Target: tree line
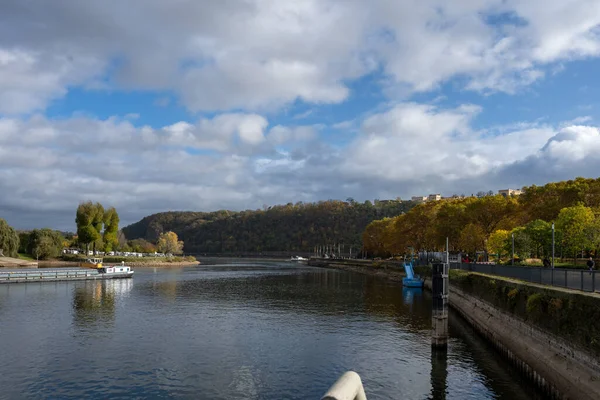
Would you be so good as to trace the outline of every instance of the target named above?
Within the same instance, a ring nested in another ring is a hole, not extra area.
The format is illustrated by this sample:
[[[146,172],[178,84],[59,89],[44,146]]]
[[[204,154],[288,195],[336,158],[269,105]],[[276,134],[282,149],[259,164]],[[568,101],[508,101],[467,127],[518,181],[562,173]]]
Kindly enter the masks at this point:
[[[600,179],[578,179],[553,183],[541,186],[524,187],[521,196],[490,195],[479,197],[458,198],[420,204],[405,214],[396,217],[377,220],[368,225],[362,235],[365,250],[375,256],[389,256],[405,254],[413,249],[417,251],[440,251],[444,249],[448,237],[451,251],[462,251],[473,255],[479,252],[496,254],[500,258],[511,255],[513,238],[515,245],[515,254],[520,258],[543,258],[551,256],[552,238],[552,223],[555,223],[555,252],[557,256],[573,257],[578,254],[597,255],[600,248]]]
[[[76,213],[77,234],[65,233],[47,228],[24,231],[18,231],[11,227],[5,220],[0,218],[0,248],[5,256],[17,258],[20,253],[29,255],[40,260],[54,259],[60,256],[65,248],[77,248],[84,247],[87,255],[91,244],[95,254],[97,250],[107,252],[114,251],[148,253],[161,252],[159,253],[182,254],[183,243],[174,232],[161,232],[153,243],[144,239],[127,240],[123,232],[119,230],[119,216],[114,206],[106,209],[99,203],[88,202],[79,204]]]
[[[362,247],[361,235],[366,226],[374,220],[396,216],[408,211],[416,204],[410,201],[388,200],[358,202],[349,197],[346,201],[334,200],[306,203],[301,202],[236,212],[223,210],[214,212],[166,212],[152,215],[122,229],[126,236],[132,239],[144,239],[154,243],[162,232],[174,231],[185,243],[184,249],[186,253],[256,253],[273,251],[290,252],[312,252],[316,246],[343,244],[347,252],[351,247],[355,255]]]

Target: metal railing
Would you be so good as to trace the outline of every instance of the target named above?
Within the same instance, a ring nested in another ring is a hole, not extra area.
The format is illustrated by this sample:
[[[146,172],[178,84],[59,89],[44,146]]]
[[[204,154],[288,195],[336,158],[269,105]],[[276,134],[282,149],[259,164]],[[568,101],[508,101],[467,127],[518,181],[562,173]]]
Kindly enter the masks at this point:
[[[335,382],[321,399],[322,400],[367,400],[360,376],[355,371],[347,371]]]
[[[600,283],[597,278],[598,272],[580,269],[548,268],[539,267],[517,266],[490,264],[466,263],[450,263],[450,269],[458,269],[500,276],[517,279],[534,283],[590,292],[600,291]]]
[[[31,281],[49,279],[80,278],[87,277],[89,276],[98,275],[98,271],[90,269],[82,269],[80,270],[50,270],[38,271],[40,270],[32,271],[0,271],[0,281]]]

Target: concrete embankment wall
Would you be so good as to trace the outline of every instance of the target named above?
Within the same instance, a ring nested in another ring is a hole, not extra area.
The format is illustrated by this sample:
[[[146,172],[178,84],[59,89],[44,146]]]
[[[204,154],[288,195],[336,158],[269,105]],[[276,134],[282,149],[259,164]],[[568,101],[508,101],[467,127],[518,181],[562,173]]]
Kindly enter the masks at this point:
[[[600,399],[600,295],[544,286],[498,277],[463,271],[451,270],[449,305],[465,319],[523,374],[532,380],[549,398],[586,400]],[[363,262],[335,262],[335,267],[369,274],[387,276],[398,281],[399,266],[378,264],[374,268]],[[415,271],[423,276],[430,275],[430,268],[418,266]],[[430,288],[431,280],[427,277],[425,286]]]
[[[564,291],[471,273],[453,274],[449,299],[451,307],[458,312],[487,339],[522,373],[529,378],[550,398],[563,399],[600,399],[600,361],[598,357],[599,350],[600,296]]]

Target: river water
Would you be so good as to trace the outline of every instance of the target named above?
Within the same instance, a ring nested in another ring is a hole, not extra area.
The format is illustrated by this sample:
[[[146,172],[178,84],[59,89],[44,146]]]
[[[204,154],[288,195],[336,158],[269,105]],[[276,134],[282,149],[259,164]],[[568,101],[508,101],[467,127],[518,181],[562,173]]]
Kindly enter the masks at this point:
[[[346,370],[356,370],[363,380],[368,399],[539,399],[533,389],[456,315],[450,314],[451,338],[447,352],[432,352],[430,344],[431,298],[429,293],[361,274],[303,266],[286,262],[224,261],[219,264],[180,268],[137,268],[133,280],[42,283],[0,285],[0,399],[161,398],[220,399],[319,399],[333,382]]]

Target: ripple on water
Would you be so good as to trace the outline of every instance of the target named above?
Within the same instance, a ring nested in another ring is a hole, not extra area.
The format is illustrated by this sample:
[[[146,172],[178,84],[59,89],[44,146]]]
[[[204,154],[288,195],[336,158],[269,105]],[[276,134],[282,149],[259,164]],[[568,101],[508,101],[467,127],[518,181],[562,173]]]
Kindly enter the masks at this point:
[[[504,365],[488,359],[497,357],[463,326],[454,327],[453,338],[445,357],[432,354],[429,338],[431,301],[426,292],[404,290],[397,285],[356,274],[284,264],[252,262],[240,265],[234,263],[172,270],[137,270],[135,278],[124,284],[94,282],[23,286],[8,290],[0,285],[0,331],[4,342],[12,345],[0,347],[0,385],[6,398],[99,398],[288,399],[319,398],[343,371],[352,369],[360,373],[370,399],[377,399],[457,399],[532,398]]]

